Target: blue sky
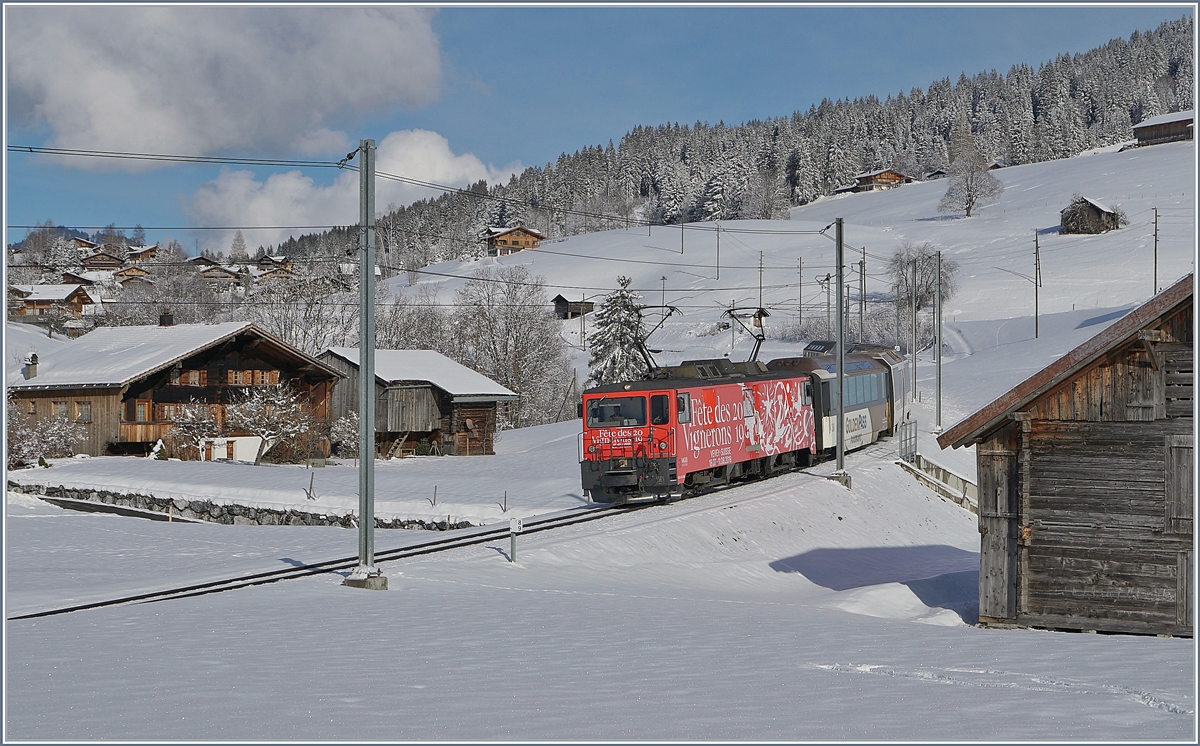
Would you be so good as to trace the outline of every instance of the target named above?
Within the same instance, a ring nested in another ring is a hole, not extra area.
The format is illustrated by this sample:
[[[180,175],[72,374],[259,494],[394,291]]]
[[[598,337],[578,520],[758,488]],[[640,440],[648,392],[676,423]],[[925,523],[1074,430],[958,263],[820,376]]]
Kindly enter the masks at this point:
[[[1075,53],[1191,13],[1190,6],[983,8],[847,7],[685,8],[221,8],[6,8],[10,144],[148,152],[337,159],[365,136],[380,142],[380,169],[444,183],[503,178],[513,170],[545,163],[587,145],[615,142],[637,124],[741,122],[791,114],[827,98],[884,97],[941,79],[1024,63],[1035,67],[1061,53]],[[174,235],[189,246],[227,243],[227,233],[153,229],[205,225],[316,225],[356,221],[351,174],[179,165],[121,170],[130,164],[8,154],[7,215],[9,226],[49,219],[71,226],[142,223],[153,241]],[[377,202],[398,204],[435,193],[393,189]],[[251,245],[278,240],[286,231],[246,233]],[[19,240],[25,230],[10,227],[7,240]]]

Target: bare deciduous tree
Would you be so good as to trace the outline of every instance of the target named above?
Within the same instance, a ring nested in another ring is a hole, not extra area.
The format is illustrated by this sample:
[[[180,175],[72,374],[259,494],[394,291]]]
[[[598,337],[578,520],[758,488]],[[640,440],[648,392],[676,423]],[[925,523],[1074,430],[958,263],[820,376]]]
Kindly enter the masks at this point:
[[[232,402],[225,407],[227,431],[242,432],[257,436],[261,439],[254,463],[259,466],[263,455],[267,449],[282,441],[292,440],[308,432],[313,424],[311,415],[302,402],[300,394],[285,382],[275,385],[248,387],[234,393]]]

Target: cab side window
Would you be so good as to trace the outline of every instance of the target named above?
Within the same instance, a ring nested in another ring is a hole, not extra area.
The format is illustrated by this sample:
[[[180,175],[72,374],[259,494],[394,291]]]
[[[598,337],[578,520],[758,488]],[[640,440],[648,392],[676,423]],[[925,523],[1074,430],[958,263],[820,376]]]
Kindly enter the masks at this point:
[[[676,396],[676,406],[677,422],[683,424],[690,423],[691,417],[690,394],[686,393],[678,393]]]
[[[665,425],[669,423],[669,397],[665,394],[660,395],[653,395],[650,397],[651,417],[651,424],[656,425]]]

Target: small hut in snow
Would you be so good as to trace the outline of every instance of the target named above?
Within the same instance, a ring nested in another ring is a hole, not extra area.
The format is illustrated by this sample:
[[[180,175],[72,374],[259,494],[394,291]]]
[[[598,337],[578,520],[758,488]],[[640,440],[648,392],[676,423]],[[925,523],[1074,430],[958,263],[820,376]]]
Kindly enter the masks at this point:
[[[1098,234],[1119,228],[1123,221],[1123,215],[1118,208],[1112,208],[1103,203],[1087,197],[1076,195],[1069,206],[1060,211],[1060,229],[1062,234]]]

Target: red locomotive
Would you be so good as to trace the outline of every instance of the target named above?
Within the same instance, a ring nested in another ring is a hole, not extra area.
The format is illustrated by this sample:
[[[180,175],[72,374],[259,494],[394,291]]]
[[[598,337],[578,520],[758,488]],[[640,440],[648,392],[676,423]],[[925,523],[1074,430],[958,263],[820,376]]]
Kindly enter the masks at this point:
[[[684,492],[810,465],[817,455],[836,448],[837,368],[834,355],[776,359],[765,365],[752,359],[738,364],[727,359],[688,361],[668,368],[652,368],[652,379],[596,386],[582,393],[581,470],[583,488],[594,502],[619,504],[681,497]],[[889,348],[858,346],[863,351],[845,355],[845,428],[847,449],[861,447],[890,432],[902,417],[906,386],[902,359]]]

